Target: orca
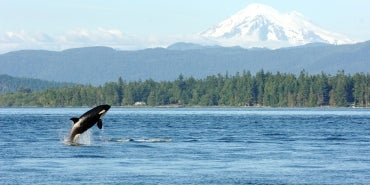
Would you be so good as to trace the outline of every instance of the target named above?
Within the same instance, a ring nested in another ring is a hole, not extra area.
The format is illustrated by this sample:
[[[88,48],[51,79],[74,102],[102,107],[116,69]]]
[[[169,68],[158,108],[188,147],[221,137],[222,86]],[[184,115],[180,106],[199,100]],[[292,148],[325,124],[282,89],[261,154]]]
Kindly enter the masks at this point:
[[[81,134],[92,127],[96,122],[99,129],[102,129],[102,121],[101,119],[110,108],[112,106],[108,105],[99,105],[88,111],[80,116],[79,118],[75,117],[70,118],[73,122],[74,123],[70,131],[68,139],[68,142],[73,143],[77,143],[77,140]]]

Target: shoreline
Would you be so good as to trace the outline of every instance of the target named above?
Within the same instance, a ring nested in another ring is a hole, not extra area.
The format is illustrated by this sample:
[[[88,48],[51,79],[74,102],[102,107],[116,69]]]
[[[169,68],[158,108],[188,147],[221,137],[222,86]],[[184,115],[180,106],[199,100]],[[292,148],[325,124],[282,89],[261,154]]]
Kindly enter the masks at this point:
[[[307,107],[284,107],[264,106],[197,106],[191,106],[173,105],[153,106],[137,106],[131,105],[133,106],[111,106],[114,108],[166,108],[171,109],[192,108],[230,108],[230,109],[234,108],[255,109],[261,108],[262,109],[307,109],[311,108],[322,109],[333,109],[337,108],[360,109],[366,109],[370,108],[370,107],[353,107],[349,106],[345,107],[325,106]],[[89,108],[95,106],[95,105],[91,106],[0,106],[0,108]]]

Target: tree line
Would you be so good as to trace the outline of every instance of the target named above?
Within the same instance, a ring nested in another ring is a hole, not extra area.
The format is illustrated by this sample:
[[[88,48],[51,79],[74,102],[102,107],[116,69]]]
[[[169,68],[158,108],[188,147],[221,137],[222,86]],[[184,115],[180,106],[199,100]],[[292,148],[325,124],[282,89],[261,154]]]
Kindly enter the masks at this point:
[[[212,75],[202,79],[196,79],[192,77],[186,77],[179,75],[177,79],[173,81],[167,81],[157,82],[150,79],[143,81],[126,82],[120,77],[117,82],[108,82],[101,86],[83,85],[49,89],[39,92],[20,91],[15,93],[9,93],[0,95],[0,106],[48,106],[52,107],[75,106],[92,106],[100,104],[109,104],[115,106],[131,106],[137,104],[151,106],[166,106],[170,105],[183,106],[261,106],[284,107],[310,107],[325,106],[342,107],[351,106],[366,107],[370,105],[370,74],[358,73],[353,75],[347,74],[343,71],[338,71],[336,75],[331,75],[323,73],[319,74],[309,74],[302,70],[298,76],[290,73],[272,73],[261,70],[254,75],[247,71],[233,75],[225,74]]]

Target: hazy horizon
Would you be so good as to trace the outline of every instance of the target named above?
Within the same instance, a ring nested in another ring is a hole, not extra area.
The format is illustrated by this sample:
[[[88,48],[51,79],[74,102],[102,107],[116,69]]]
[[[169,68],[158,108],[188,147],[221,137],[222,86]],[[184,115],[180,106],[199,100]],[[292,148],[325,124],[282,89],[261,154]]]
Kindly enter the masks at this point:
[[[219,23],[252,3],[259,3],[264,4],[284,13],[299,12],[311,21],[321,27],[334,32],[342,34],[358,42],[370,40],[370,13],[367,9],[370,5],[370,1],[362,0],[343,0],[334,2],[320,1],[305,1],[282,3],[270,0],[258,1],[241,0],[229,1],[224,0],[218,1],[207,0],[203,1],[178,1],[164,0],[148,1],[109,1],[109,3],[101,1],[84,1],[80,0],[74,1],[70,0],[64,1],[48,2],[44,0],[27,1],[23,0],[2,0],[0,4],[0,20],[2,24],[0,31],[0,53],[24,49],[62,50],[72,48],[94,46],[107,46],[112,48],[129,50],[156,47],[165,47],[176,42],[191,42],[203,44],[213,44],[213,42],[199,37],[197,34]]]

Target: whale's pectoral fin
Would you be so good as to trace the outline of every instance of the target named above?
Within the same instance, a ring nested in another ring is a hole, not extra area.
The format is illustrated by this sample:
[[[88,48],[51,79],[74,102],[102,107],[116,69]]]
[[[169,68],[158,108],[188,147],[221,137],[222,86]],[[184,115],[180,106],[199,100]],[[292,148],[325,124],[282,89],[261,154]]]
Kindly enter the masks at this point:
[[[69,119],[71,120],[75,123],[77,123],[79,120],[79,118],[74,117]]]
[[[98,128],[101,129],[102,129],[102,120],[100,118],[97,123]]]

